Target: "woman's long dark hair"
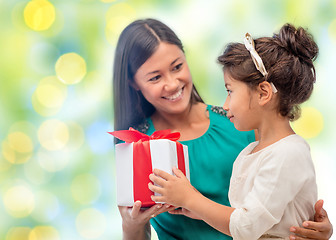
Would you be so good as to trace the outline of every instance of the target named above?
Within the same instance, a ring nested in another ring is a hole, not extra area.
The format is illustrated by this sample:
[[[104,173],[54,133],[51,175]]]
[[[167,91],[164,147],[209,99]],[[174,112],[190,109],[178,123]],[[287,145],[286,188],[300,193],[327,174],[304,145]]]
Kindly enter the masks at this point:
[[[183,51],[183,47],[181,41],[171,29],[160,21],[153,19],[146,19],[142,20],[137,20],[128,25],[123,31],[120,36],[117,45],[114,58],[113,75],[113,89],[114,111],[114,130],[124,130],[130,127],[134,127],[143,122],[145,118],[149,117],[154,113],[155,109],[143,96],[141,91],[137,91],[131,86],[134,85],[134,76],[137,71],[156,50],[160,42],[164,42],[176,45]],[[192,102],[204,102],[193,85],[193,89],[191,99]]]

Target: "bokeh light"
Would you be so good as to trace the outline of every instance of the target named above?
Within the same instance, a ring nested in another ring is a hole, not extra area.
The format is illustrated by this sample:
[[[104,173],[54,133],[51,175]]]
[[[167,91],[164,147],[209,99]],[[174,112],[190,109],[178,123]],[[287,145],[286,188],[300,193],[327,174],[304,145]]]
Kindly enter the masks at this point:
[[[68,126],[63,122],[59,120],[55,119],[50,119],[42,123],[38,131],[38,138],[41,145],[46,149],[51,151],[58,150],[62,149],[67,144],[69,137],[69,133]]]
[[[42,31],[47,29],[52,25],[55,20],[55,8],[52,3],[46,0],[33,0],[28,2],[24,10],[24,16],[25,22],[27,26],[36,31]]]
[[[296,133],[303,137],[304,138],[308,139],[316,137],[320,134],[323,129],[324,125],[323,117],[321,113],[315,108],[311,107],[303,107],[301,110],[301,116],[298,120],[293,123],[293,127]]]
[[[58,199],[55,195],[50,192],[46,191],[40,191],[35,194],[35,203],[37,207],[35,208],[31,214],[33,219],[41,223],[47,223],[52,221],[59,214],[60,210],[60,205]]]
[[[40,162],[38,161],[39,156],[37,152],[37,156],[30,161],[29,164],[25,164],[24,167],[24,174],[27,179],[28,180],[32,183],[36,185],[41,185],[46,184],[51,180],[53,176],[52,172],[55,172],[55,167],[42,167]],[[44,159],[40,161],[42,162],[42,164],[46,161],[48,161]],[[60,167],[59,168],[63,169],[66,165],[67,164],[63,164],[64,166]],[[49,168],[51,168],[51,171],[48,171]]]
[[[52,116],[58,113],[63,105],[65,101],[67,94],[67,88],[64,84],[59,81],[57,77],[53,76],[49,76],[42,79],[37,86],[32,96],[32,104],[36,112],[43,116]]]
[[[102,2],[107,3],[116,2],[116,0],[101,0]]]
[[[11,139],[5,140],[3,141],[1,146],[2,148],[2,154],[7,161],[13,164],[22,164],[28,161],[32,156],[32,145],[31,141],[29,137],[23,133],[17,132],[18,133],[13,133],[8,136]],[[22,139],[17,139],[17,136],[22,136]],[[27,145],[20,145],[17,143],[22,143]],[[15,150],[20,150],[18,151]]]
[[[328,27],[330,37],[335,43],[336,41],[336,17],[330,24]]]
[[[56,74],[57,76],[63,83],[68,84],[74,84],[78,83],[83,79],[86,74],[86,63],[84,59],[79,55],[75,53],[69,53],[62,55],[57,61],[55,67]]]
[[[42,169],[49,172],[56,172],[62,170],[69,164],[71,157],[71,155],[66,151],[61,150],[59,151],[53,151],[52,155],[48,150],[44,149],[40,149],[37,153],[37,159]]]
[[[124,2],[122,2],[111,6],[108,10],[106,14],[106,25],[105,32],[107,40],[112,44],[115,45],[119,36],[119,35],[126,25],[130,23],[131,21],[135,19],[136,13],[135,9],[130,5]]]
[[[6,240],[29,240],[29,236],[31,229],[32,228],[26,227],[13,227],[11,228],[10,228],[6,236]]]
[[[106,219],[104,215],[99,210],[91,208],[87,209],[85,209],[81,211],[78,215],[76,219],[76,226],[77,230],[83,238],[88,239],[96,239],[100,237],[104,232],[106,228]]]
[[[4,195],[3,199],[5,208],[9,214],[16,218],[23,218],[28,216],[33,210],[35,206],[35,201],[34,196],[31,190],[25,186],[21,185],[17,186],[14,186],[7,190]]]
[[[76,176],[71,185],[71,192],[74,199],[79,203],[84,205],[85,204],[93,203],[96,199],[97,200],[101,192],[101,186],[99,181],[96,177],[91,174],[83,174]]]
[[[32,229],[29,236],[29,240],[61,240],[58,232],[54,227],[50,226],[37,226]]]
[[[226,98],[222,71],[216,60],[228,42],[242,41],[242,36],[248,31],[255,37],[270,36],[287,22],[306,28],[311,32],[319,47],[319,55],[316,61],[317,79],[312,97],[302,107],[302,117],[293,124],[294,130],[309,143],[315,165],[319,195],[325,202],[325,208],[334,226],[336,221],[336,195],[330,188],[330,183],[335,182],[336,171],[335,132],[336,102],[333,58],[336,54],[336,0],[321,0],[275,1],[257,0],[251,5],[249,0],[179,1],[132,0],[84,0],[76,1],[56,0],[1,0],[0,14],[1,35],[0,42],[0,113],[0,195],[2,199],[0,206],[1,217],[0,230],[0,239],[12,240],[69,239],[122,239],[122,221],[116,204],[114,151],[112,138],[105,132],[113,130],[112,73],[115,49],[119,35],[126,25],[136,19],[155,18],[162,21],[174,30],[182,41],[194,83],[206,103],[221,106]],[[158,238],[152,229],[152,239]]]
[[[29,136],[22,132],[13,132],[8,135],[8,141],[10,146],[16,151],[22,153],[32,152],[33,150],[33,145],[32,141]]]
[[[65,147],[65,150],[68,151],[75,151],[79,149],[83,144],[85,140],[85,134],[83,129],[78,123],[69,121],[71,122],[67,122],[68,129],[69,133],[69,138]]]

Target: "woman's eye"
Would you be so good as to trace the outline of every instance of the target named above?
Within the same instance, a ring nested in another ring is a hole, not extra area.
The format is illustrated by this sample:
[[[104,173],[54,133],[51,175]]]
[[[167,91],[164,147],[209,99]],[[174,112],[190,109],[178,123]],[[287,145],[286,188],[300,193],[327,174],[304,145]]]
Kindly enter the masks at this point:
[[[172,69],[174,70],[178,70],[182,67],[183,63],[181,63],[177,65]]]
[[[154,77],[149,79],[149,81],[156,81],[157,80],[162,76],[158,75]]]
[[[233,92],[232,91],[227,89],[228,96],[229,95]]]

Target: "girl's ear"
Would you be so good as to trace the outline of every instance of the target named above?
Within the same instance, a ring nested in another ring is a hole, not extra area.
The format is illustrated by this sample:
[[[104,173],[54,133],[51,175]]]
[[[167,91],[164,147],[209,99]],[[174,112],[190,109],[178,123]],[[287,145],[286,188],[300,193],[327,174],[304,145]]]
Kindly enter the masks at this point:
[[[258,96],[258,100],[260,105],[262,106],[266,104],[271,101],[273,94],[272,87],[270,83],[266,81],[259,83],[258,88],[257,86]]]

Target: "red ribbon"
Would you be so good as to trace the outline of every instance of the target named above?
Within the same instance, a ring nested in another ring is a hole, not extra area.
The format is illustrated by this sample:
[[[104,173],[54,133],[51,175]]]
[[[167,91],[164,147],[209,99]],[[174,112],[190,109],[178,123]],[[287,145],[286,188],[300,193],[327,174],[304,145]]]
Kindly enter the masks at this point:
[[[149,136],[136,130],[132,128],[129,128],[129,130],[122,130],[111,132],[107,132],[110,134],[121,140],[126,141],[124,142],[129,143],[141,141],[146,141],[158,139],[167,139],[173,141],[177,141],[180,137],[180,133],[178,132],[171,133],[170,129],[164,130],[155,131],[152,135]]]
[[[122,130],[111,132],[107,132],[110,134],[121,140],[125,141],[127,143],[133,143],[133,185],[134,201],[141,200],[142,204],[142,207],[149,207],[155,204],[155,202],[151,200],[151,195],[153,195],[153,192],[149,190],[148,185],[150,181],[148,177],[152,172],[152,164],[150,150],[150,146],[149,141],[152,140],[163,139],[167,139],[176,142],[177,155],[178,163],[178,167],[185,175],[185,162],[184,158],[183,145],[177,141],[180,137],[180,133],[178,132],[171,133],[170,129],[156,131],[151,135],[149,136],[134,129],[130,128],[129,130]]]

